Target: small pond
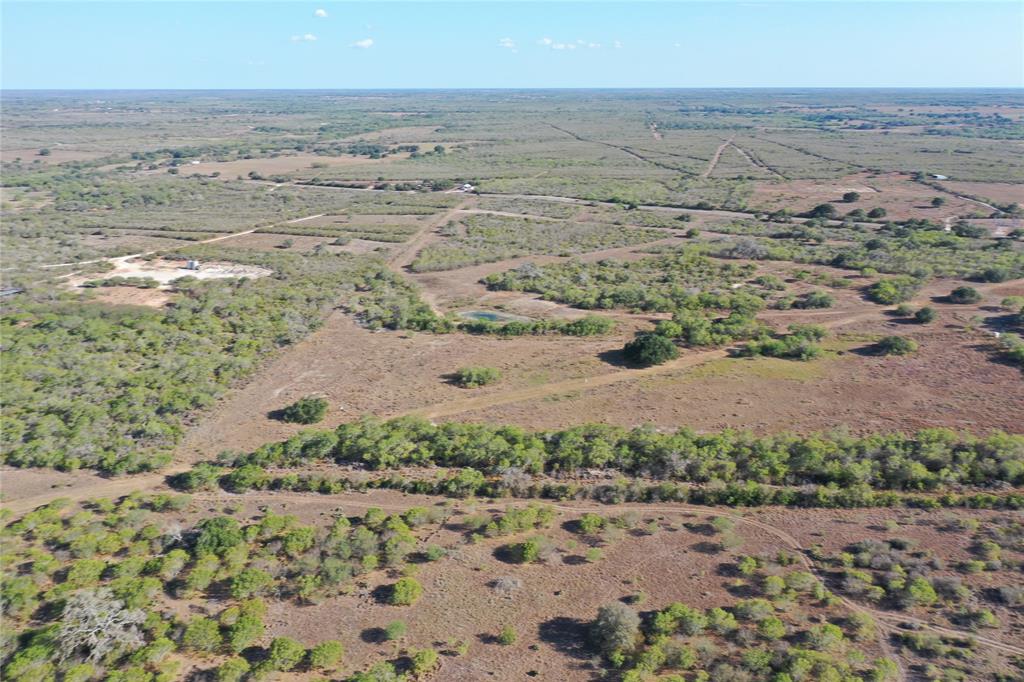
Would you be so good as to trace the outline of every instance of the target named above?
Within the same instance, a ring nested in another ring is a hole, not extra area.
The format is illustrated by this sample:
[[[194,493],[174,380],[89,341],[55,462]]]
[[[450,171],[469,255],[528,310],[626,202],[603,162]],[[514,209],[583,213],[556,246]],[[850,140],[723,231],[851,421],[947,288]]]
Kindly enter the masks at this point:
[[[459,316],[467,319],[494,322],[529,321],[529,318],[512,314],[486,310],[472,310],[468,311],[462,311],[458,313]]]

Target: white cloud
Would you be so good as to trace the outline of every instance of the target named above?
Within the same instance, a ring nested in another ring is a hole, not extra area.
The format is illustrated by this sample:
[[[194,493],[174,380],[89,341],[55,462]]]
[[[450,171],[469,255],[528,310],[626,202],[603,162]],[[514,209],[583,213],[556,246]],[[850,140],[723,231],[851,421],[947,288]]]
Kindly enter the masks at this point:
[[[578,39],[574,42],[566,42],[556,41],[548,37],[545,37],[537,41],[538,45],[546,47],[553,50],[574,50],[578,48],[595,49],[599,49],[603,47],[602,43],[588,41],[583,39]]]
[[[328,17],[328,12],[324,9],[316,9],[314,13],[314,16],[318,18],[324,18]]]
[[[313,42],[317,40],[317,37],[313,34],[307,33],[302,35],[295,35],[291,36],[291,42]]]
[[[503,48],[515,50],[517,44],[510,38],[501,38],[498,42],[499,46]]]
[[[371,48],[374,44],[373,38],[367,38],[355,42],[350,45],[350,47],[362,49],[366,49]]]
[[[615,40],[613,43],[613,47],[616,49],[620,49],[624,46],[623,45],[619,40]]]

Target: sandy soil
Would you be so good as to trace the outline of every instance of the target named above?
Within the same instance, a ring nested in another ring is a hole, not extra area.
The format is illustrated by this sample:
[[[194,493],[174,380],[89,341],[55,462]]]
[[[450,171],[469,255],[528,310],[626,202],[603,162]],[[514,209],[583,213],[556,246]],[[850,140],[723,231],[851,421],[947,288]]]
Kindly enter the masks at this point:
[[[171,293],[158,289],[144,289],[133,287],[118,287],[100,287],[95,289],[95,299],[101,302],[112,305],[137,305],[156,308],[164,307],[172,298]]]
[[[4,162],[11,162],[20,157],[22,165],[29,165],[36,161],[46,165],[52,165],[74,161],[89,161],[109,155],[109,152],[94,151],[65,148],[58,146],[52,146],[50,155],[44,156],[39,155],[40,148],[29,148],[3,149],[0,153],[0,158]]]
[[[226,262],[202,262],[198,270],[187,270],[184,260],[173,260],[157,259],[148,261],[127,256],[109,260],[115,267],[99,275],[77,275],[66,278],[67,285],[71,287],[79,287],[85,282],[96,279],[105,279],[115,277],[137,277],[153,279],[160,283],[160,288],[167,288],[171,282],[182,277],[189,276],[201,279],[242,278],[258,278],[273,274],[269,269]]]

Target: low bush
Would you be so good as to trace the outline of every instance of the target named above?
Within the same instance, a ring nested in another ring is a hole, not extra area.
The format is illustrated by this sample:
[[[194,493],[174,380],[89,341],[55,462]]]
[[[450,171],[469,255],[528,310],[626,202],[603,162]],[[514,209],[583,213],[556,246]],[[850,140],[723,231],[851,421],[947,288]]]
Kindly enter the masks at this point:
[[[875,345],[876,351],[882,355],[907,355],[915,352],[918,348],[918,344],[911,339],[899,336],[887,336],[880,340]]]
[[[454,383],[463,388],[475,388],[494,383],[500,379],[500,373],[496,368],[490,367],[465,367],[458,370],[454,376]]]
[[[288,406],[281,411],[281,418],[284,422],[303,424],[307,425],[317,423],[323,419],[328,409],[328,402],[322,398],[308,396],[300,399],[294,403]]]

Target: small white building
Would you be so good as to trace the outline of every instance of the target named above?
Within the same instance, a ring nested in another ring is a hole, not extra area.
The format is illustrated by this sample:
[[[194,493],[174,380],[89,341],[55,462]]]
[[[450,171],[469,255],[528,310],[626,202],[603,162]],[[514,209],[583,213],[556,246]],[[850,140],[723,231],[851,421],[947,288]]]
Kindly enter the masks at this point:
[[[186,269],[194,271],[198,271],[200,268],[200,264],[198,260],[194,259],[188,259],[186,265]]]
[[[471,192],[475,190],[475,188],[472,184],[468,183],[465,183],[460,187],[461,191],[466,192]]]

